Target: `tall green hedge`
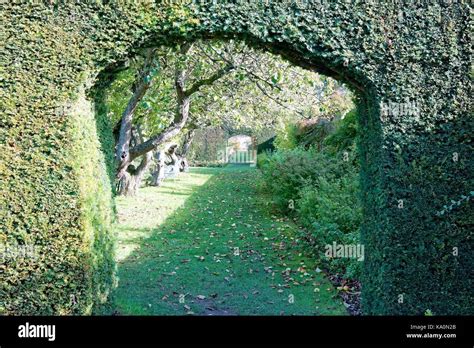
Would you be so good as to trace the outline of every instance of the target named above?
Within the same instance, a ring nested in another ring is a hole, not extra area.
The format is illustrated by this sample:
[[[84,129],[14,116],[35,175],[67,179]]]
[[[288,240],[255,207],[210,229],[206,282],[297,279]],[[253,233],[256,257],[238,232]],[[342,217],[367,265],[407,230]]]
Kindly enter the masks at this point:
[[[366,252],[363,274],[363,311],[367,314],[419,314],[429,309],[435,314],[473,314],[472,276],[472,200],[473,185],[472,140],[472,78],[471,5],[466,1],[303,1],[222,1],[142,2],[93,2],[1,3],[0,8],[1,23],[0,121],[0,241],[3,245],[34,244],[40,248],[38,259],[10,259],[0,265],[0,312],[8,314],[52,314],[89,313],[93,304],[105,295],[113,282],[111,247],[112,204],[106,162],[99,139],[98,122],[94,120],[96,108],[87,106],[88,82],[109,65],[121,60],[144,45],[167,44],[196,37],[241,38],[255,45],[282,55],[293,62],[347,82],[359,96],[360,125],[363,130],[361,152],[364,217],[362,236]],[[406,102],[417,102],[420,114],[381,116],[381,102]]]

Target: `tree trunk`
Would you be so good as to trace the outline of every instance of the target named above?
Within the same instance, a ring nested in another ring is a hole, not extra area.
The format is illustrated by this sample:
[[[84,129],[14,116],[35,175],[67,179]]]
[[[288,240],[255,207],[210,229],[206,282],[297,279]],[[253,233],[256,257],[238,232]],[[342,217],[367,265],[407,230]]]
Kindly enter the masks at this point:
[[[139,186],[139,179],[135,176],[127,171],[126,171],[119,180],[117,188],[117,195],[124,196],[135,196],[138,190]]]
[[[117,195],[131,196],[135,196],[140,186],[149,166],[151,162],[152,157],[152,153],[149,152],[143,156],[142,160],[139,166],[135,169],[133,165],[129,165],[127,169],[124,173],[119,180],[117,190]]]
[[[188,172],[189,170],[189,164],[186,157],[179,157],[180,164],[179,167],[179,171],[182,172]]]
[[[154,186],[159,187],[161,184],[163,180],[162,173],[164,170],[163,166],[157,165],[155,169],[152,173],[149,183],[150,186]]]
[[[149,183],[150,186],[160,186],[164,178],[164,154],[161,150],[155,154],[156,165],[152,173]]]
[[[181,172],[187,172],[189,169],[189,165],[187,159],[187,155],[189,151],[192,142],[194,138],[195,133],[195,129],[191,127],[188,131],[184,136],[182,148],[179,155],[180,166],[179,168]]]
[[[133,160],[130,156],[130,143],[132,135],[132,122],[135,110],[138,104],[142,99],[151,85],[152,81],[151,71],[153,66],[154,49],[147,49],[144,64],[135,81],[134,80],[133,94],[127,105],[127,106],[122,115],[118,137],[118,142],[116,148],[116,158],[119,164],[117,171],[117,178],[120,179],[125,173],[129,165]]]

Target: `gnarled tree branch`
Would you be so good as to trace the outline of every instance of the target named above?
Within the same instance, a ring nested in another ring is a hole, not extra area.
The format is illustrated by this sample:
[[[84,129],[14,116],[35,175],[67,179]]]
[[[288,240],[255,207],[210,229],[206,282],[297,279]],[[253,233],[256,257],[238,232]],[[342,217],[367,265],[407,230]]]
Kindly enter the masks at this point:
[[[228,64],[223,68],[217,71],[212,75],[208,78],[201,80],[200,80],[187,90],[184,91],[185,96],[190,96],[195,93],[198,92],[201,87],[207,85],[207,86],[211,85],[216,81],[224,76],[234,69],[234,67],[232,64]]]
[[[200,80],[194,84],[188,89],[186,89],[186,70],[177,68],[175,76],[175,86],[177,94],[177,107],[175,117],[172,123],[162,132],[152,137],[146,141],[130,149],[129,157],[130,163],[134,159],[146,153],[155,149],[161,144],[167,141],[179,133],[186,124],[188,120],[189,116],[190,101],[191,97],[194,93],[198,92],[201,87],[207,85],[211,85],[216,81],[224,76],[234,69],[233,65],[229,64],[217,71],[208,78]],[[189,44],[181,48],[181,53],[186,54],[191,47]]]
[[[121,117],[119,137],[116,149],[116,158],[119,162],[119,167],[117,173],[117,177],[120,178],[124,173],[130,163],[131,163],[129,149],[130,151],[130,142],[132,135],[132,122],[135,110],[139,102],[140,102],[151,85],[152,79],[150,75],[153,64],[154,49],[147,49],[144,64],[142,70],[134,84],[134,92],[126,107]]]

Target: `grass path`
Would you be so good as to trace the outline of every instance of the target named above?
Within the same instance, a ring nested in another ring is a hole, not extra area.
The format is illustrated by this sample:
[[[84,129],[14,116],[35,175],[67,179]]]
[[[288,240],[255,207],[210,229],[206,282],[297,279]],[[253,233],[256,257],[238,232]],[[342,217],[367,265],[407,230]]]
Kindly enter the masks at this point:
[[[141,190],[137,197],[118,199],[119,220],[117,253],[119,284],[108,303],[98,312],[102,314],[143,315],[342,315],[347,313],[337,292],[318,270],[316,264],[303,251],[295,236],[296,226],[287,220],[271,215],[264,198],[257,193],[258,170],[240,166],[232,166],[224,168],[195,168],[158,188],[147,187]]]

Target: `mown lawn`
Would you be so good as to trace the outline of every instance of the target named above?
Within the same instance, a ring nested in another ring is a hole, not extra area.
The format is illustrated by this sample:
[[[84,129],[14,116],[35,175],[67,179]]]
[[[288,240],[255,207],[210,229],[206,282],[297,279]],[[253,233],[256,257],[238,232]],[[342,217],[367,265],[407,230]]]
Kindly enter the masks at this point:
[[[335,288],[323,277],[314,260],[304,254],[301,242],[295,237],[297,228],[292,222],[272,215],[263,196],[257,190],[259,170],[244,166],[229,166],[225,168],[195,168],[158,188],[149,187],[141,189],[136,198],[118,198],[119,219],[117,252],[119,284],[108,303],[99,310],[98,314],[141,315],[342,315],[348,314]]]

